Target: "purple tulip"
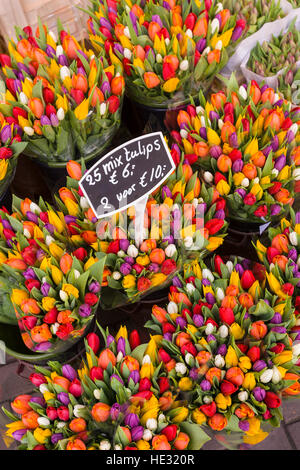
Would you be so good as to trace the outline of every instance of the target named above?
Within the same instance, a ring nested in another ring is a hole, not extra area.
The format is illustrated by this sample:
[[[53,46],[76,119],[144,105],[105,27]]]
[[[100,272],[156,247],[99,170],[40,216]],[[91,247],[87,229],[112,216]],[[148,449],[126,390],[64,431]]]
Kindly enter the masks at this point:
[[[138,383],[140,379],[140,375],[139,371],[135,370],[133,371],[131,371],[129,376],[128,379],[128,383],[130,379],[132,379],[135,385],[136,384]]]
[[[165,185],[164,187],[163,185],[162,191],[162,195],[163,199],[168,198],[172,198],[172,192],[169,187]]]
[[[20,429],[18,430],[17,430],[12,433],[12,437],[17,441],[20,442],[24,436],[27,432],[27,429]]]
[[[199,133],[202,139],[203,138],[205,140],[207,140],[207,131],[205,127],[201,127],[199,131]]]
[[[56,434],[52,434],[51,439],[51,443],[55,445],[61,440],[64,438],[63,434],[61,433],[54,433]]]
[[[270,206],[270,212],[271,216],[275,216],[279,214],[281,211],[282,210],[280,205],[278,204],[274,204]]]
[[[276,152],[277,151],[279,147],[279,142],[278,137],[279,136],[275,135],[272,140],[271,145],[273,152]]]
[[[134,413],[129,413],[125,416],[124,421],[125,425],[130,427],[133,428],[139,425],[140,421],[138,415]]]
[[[282,326],[275,326],[277,327],[272,327],[271,330],[272,331],[276,333],[283,334],[287,333],[286,332],[286,328]]]
[[[79,74],[83,74],[82,75],[86,76],[86,72],[84,68],[80,66],[79,66],[77,70],[78,75]]]
[[[89,317],[91,314],[92,313],[91,306],[87,304],[83,304],[81,305],[80,305],[78,313],[83,318]]]
[[[46,51],[45,51],[48,57],[52,58],[55,57],[56,53],[55,49],[51,46],[49,44],[46,48]]]
[[[171,235],[170,235],[166,237],[162,240],[163,243],[172,244],[174,243],[174,237]]]
[[[21,93],[22,89],[22,81],[20,79],[16,79],[14,82],[14,88],[16,93]]]
[[[273,324],[278,324],[282,323],[282,318],[280,314],[281,313],[276,312],[275,313],[270,322]]]
[[[240,419],[238,425],[241,430],[245,432],[249,430],[250,426],[249,422],[246,420],[242,421]]]
[[[215,145],[211,147],[209,151],[211,157],[217,159],[218,159],[221,154],[222,154],[222,150],[220,146],[219,145]]]
[[[110,382],[111,381],[114,379],[116,379],[119,383],[120,381],[121,385],[124,385],[124,383],[122,379],[123,378],[118,377],[120,376],[116,374],[112,374],[110,378]]]
[[[223,356],[225,356],[227,352],[227,346],[225,344],[221,344],[223,345],[220,345],[217,351],[217,354],[219,354]]]
[[[175,276],[172,280],[172,282],[173,286],[177,287],[182,288],[182,283],[178,276]]]
[[[44,341],[46,342],[42,342],[36,345],[35,344],[34,351],[39,352],[44,352],[49,350],[52,346],[52,344],[48,341]]]
[[[41,285],[41,292],[45,297],[48,296],[49,291],[51,287],[49,283],[46,282]]]
[[[232,169],[233,173],[237,173],[242,171],[244,164],[242,160],[240,159],[238,159],[233,162]]]
[[[198,40],[196,44],[196,48],[201,55],[202,53],[206,47],[206,45],[207,43],[205,38],[202,38]]]
[[[131,270],[132,270],[132,266],[128,263],[124,263],[124,264],[120,266],[120,272],[125,276],[129,274],[130,274]]]
[[[116,53],[116,51],[120,53],[123,57],[124,53],[124,49],[122,45],[118,43],[114,43],[114,44],[113,48],[115,53]]]
[[[172,334],[168,332],[163,335],[163,336],[166,341],[172,341]]]
[[[257,360],[253,365],[253,370],[256,372],[258,372],[262,370],[267,367],[267,365],[265,361],[261,360]]]
[[[233,33],[232,34],[231,40],[235,42],[236,41],[240,38],[243,33],[243,28],[240,26],[236,26],[234,29]]]
[[[156,263],[151,263],[148,267],[148,269],[150,272],[157,273],[160,271],[160,266]]]
[[[11,126],[7,124],[8,125],[5,125],[1,131],[0,136],[2,143],[4,143],[4,144],[10,140],[12,136],[11,131]]]
[[[268,305],[270,305],[270,303],[268,299],[264,299],[264,302]]]
[[[263,153],[265,157],[269,157],[268,156],[272,150],[272,146],[270,145],[266,146],[268,147],[264,147],[266,148],[262,150],[262,154]]]
[[[295,135],[293,131],[292,130],[288,130],[286,136],[286,138],[285,138],[288,144],[289,143],[290,143],[294,141],[295,139]]]
[[[103,94],[109,96],[111,93],[111,89],[110,84],[107,80],[103,82],[101,86],[101,90]]]
[[[215,341],[216,341],[216,339],[214,335],[210,334],[209,334],[206,339],[208,342]]]
[[[202,315],[200,314],[194,314],[192,318],[193,321],[196,327],[202,327],[204,323],[204,319]]]
[[[300,212],[298,212],[300,211],[296,212],[295,217],[295,223],[298,224],[300,223]]]
[[[59,65],[63,66],[67,66],[69,65],[68,60],[66,56],[62,54],[62,56],[61,54],[58,58],[58,61]]]
[[[37,226],[39,221],[39,220],[38,216],[34,213],[30,211],[27,211],[26,214],[27,219],[32,222],[36,224]]]
[[[233,132],[229,137],[229,145],[234,148],[237,148],[239,146],[236,132]]]
[[[239,275],[241,277],[244,272],[244,270],[243,266],[239,263],[238,262],[235,266],[235,269]]]
[[[47,406],[46,405],[46,402],[44,398],[40,396],[35,396],[37,397],[32,397],[29,401],[37,404],[43,407]]]
[[[64,364],[62,367],[62,375],[66,378],[71,381],[71,382],[77,378],[77,373],[73,367],[68,364]]]
[[[205,379],[206,380],[201,381],[200,386],[203,391],[209,391],[211,389],[211,385],[209,381]]]
[[[57,398],[62,404],[66,406],[70,403],[70,399],[69,398],[68,393],[64,392],[61,392],[57,394]]]
[[[124,261],[129,264],[131,265],[135,264],[135,259],[132,257],[131,257],[128,256],[124,258]]]
[[[135,442],[140,441],[138,440],[142,439],[144,432],[144,427],[142,426],[135,426],[135,427],[131,429],[131,433],[132,441]]]
[[[244,270],[248,270],[251,269],[251,261],[247,259],[243,259],[242,261],[242,265],[244,269]]]
[[[108,348],[114,341],[115,343],[115,338],[111,335],[110,334],[107,336],[106,345]]]
[[[181,318],[180,316],[176,318],[176,325],[177,325],[181,328],[179,329],[184,329],[187,325],[187,324],[186,320],[182,317]]]
[[[215,19],[218,19],[219,23],[219,27],[221,28],[222,22],[222,18],[220,14],[218,12],[215,16]]]
[[[27,268],[23,273],[23,275],[26,280],[35,279],[36,279],[36,276],[33,269],[31,268]]]
[[[256,400],[260,402],[264,400],[266,395],[266,391],[260,387],[255,387],[252,392],[255,399]]]
[[[215,304],[216,300],[214,296],[214,295],[209,292],[208,292],[205,297],[206,297],[206,300],[208,304],[213,305]]]
[[[266,84],[262,86],[261,89],[261,94],[265,93],[263,92],[268,88],[268,84],[267,86]]]
[[[275,159],[275,161],[274,168],[280,171],[283,169],[286,164],[286,156],[283,154],[281,155]]]
[[[89,292],[96,294],[96,293],[100,292],[101,288],[100,283],[96,281],[92,281],[89,285],[88,288]]]
[[[40,122],[42,126],[46,126],[47,125],[51,126],[51,122],[49,118],[45,115],[42,115],[40,119]]]
[[[276,101],[277,102],[273,104],[273,108],[278,107],[276,106],[281,107],[283,103],[283,99],[278,99],[280,100]]]
[[[221,210],[216,211],[215,216],[215,218],[223,220],[225,219],[225,211],[223,209],[219,209]]]
[[[121,407],[120,404],[116,403],[114,404],[113,404],[110,410],[110,415],[112,419],[113,420],[117,420],[119,415],[121,411]]]
[[[120,244],[119,242],[120,250],[127,251],[128,248],[130,243],[128,239],[120,239]]]
[[[77,217],[69,215],[65,215],[64,217],[66,224],[75,223],[77,221]]]
[[[212,121],[216,120],[217,122],[220,118],[220,117],[218,113],[214,111],[210,111],[209,114],[209,119]]]
[[[197,380],[199,376],[198,369],[195,367],[194,367],[190,370],[189,375],[189,376],[191,379],[196,381]]]
[[[120,351],[125,357],[125,344],[126,346],[125,339],[122,337],[120,337],[117,342],[117,350],[118,354]]]
[[[105,18],[103,17],[101,17],[99,21],[99,22],[101,26],[106,28],[111,31],[112,27],[111,23]]]
[[[59,120],[56,114],[55,113],[51,113],[50,117],[51,125],[54,127],[58,127],[59,125]]]
[[[211,283],[208,279],[204,278],[202,281],[202,285],[205,286],[206,286],[206,287],[211,285]]]

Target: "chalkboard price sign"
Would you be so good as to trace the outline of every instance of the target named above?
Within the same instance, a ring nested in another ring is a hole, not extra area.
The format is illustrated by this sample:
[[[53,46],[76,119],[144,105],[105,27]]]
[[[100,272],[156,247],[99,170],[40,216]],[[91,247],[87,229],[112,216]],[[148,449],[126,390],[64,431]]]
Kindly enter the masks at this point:
[[[107,154],[87,171],[82,178],[79,183],[81,189],[98,219],[112,215],[135,204],[153,191],[162,184],[175,169],[175,165],[163,136],[162,132],[156,132],[138,137],[123,144]]]

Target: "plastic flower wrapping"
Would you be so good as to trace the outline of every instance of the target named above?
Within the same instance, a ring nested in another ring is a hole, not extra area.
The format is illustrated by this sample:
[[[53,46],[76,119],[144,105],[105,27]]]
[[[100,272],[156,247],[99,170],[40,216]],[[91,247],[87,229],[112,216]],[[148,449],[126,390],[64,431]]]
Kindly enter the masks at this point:
[[[98,156],[111,141],[120,126],[120,118],[125,84],[121,67],[116,64],[109,66],[105,57],[96,57],[92,50],[82,47],[58,22],[58,37],[39,21],[39,26],[34,36],[30,27],[22,29],[16,26],[17,42],[11,40],[8,47],[10,55],[1,54],[0,59],[7,89],[5,96],[5,103],[0,105],[0,111],[23,130],[23,139],[29,143],[25,153],[47,165],[62,163],[81,156],[88,159]]]
[[[48,362],[48,368],[35,367],[36,371],[30,375],[31,382],[37,389],[34,395],[18,395],[11,404],[12,412],[3,408],[10,421],[7,425],[7,436],[18,442],[20,450],[180,450],[188,449],[197,450],[210,438],[197,423],[192,423],[185,380],[177,377],[182,389],[176,388],[175,379],[169,379],[156,358],[156,341],[153,337],[148,344],[140,345],[140,340],[136,329],[129,334],[123,326],[115,337],[101,329],[105,342],[104,346],[99,351],[100,339],[94,332],[88,335],[86,343],[86,357],[78,369],[68,364],[63,365],[58,362]]]
[[[217,72],[223,68],[243,35],[246,26],[244,20],[239,20],[219,3],[210,0],[202,1],[140,1],[133,3],[125,0],[107,2],[94,2],[88,11],[90,15],[88,26],[91,42],[96,51],[100,51],[104,48],[112,63],[123,63],[126,82],[126,91],[133,100],[143,105],[159,108],[164,108],[184,103],[189,95],[197,95],[199,88],[207,90]]]
[[[254,2],[251,0],[226,0],[222,2],[224,7],[229,9],[232,13],[237,15],[237,20],[244,20],[246,24],[246,31],[249,36],[258,30],[265,24],[279,19],[283,17],[284,13],[282,9],[280,0],[255,0]]]
[[[295,213],[291,208],[289,219],[283,218],[279,226],[268,230],[268,236],[262,241],[256,239],[256,248],[258,256],[266,267],[267,271],[268,281],[272,292],[276,293],[284,299],[290,296],[292,297],[296,308],[295,312],[297,316],[298,314],[300,287],[299,279],[300,277],[299,268],[300,212]]]
[[[202,260],[186,267],[183,274],[173,278],[169,293],[169,301],[165,308],[154,306],[152,310],[152,319],[145,325],[163,338],[158,343],[158,354],[163,364],[162,370],[166,371],[171,381],[177,374],[182,376],[181,382],[191,394],[189,401],[193,421],[203,426],[204,431],[213,432],[217,440],[226,447],[235,448],[241,445],[254,445],[266,438],[273,427],[279,427],[282,419],[281,403],[284,395],[299,394],[299,353],[298,332],[294,330],[296,319],[291,298],[283,299],[267,289],[265,282],[265,268],[261,265],[242,258],[230,258],[227,262],[217,255],[207,264]]]
[[[193,100],[186,110],[178,111],[177,122],[180,129],[171,131],[172,138],[184,151],[189,162],[201,168],[204,181],[214,184],[217,190],[225,199],[230,219],[259,223],[276,221],[279,217],[285,214],[294,201],[294,179],[298,172],[299,112],[298,108],[292,109],[290,103],[283,99],[271,88],[266,85],[259,85],[252,80],[248,85],[239,85],[233,73],[227,84],[227,90],[211,94],[209,101],[199,92],[200,105],[196,107]]]
[[[0,268],[2,277],[6,280],[4,284],[5,292],[10,295],[10,310],[6,311],[7,323],[18,323],[23,341],[28,348],[36,352],[59,352],[67,349],[83,335],[90,324],[96,312],[100,296],[104,259],[94,257],[84,248],[82,238],[76,246],[68,231],[68,219],[40,200],[38,205],[28,199],[22,200],[14,198],[14,213],[10,215],[3,211],[0,212],[1,218],[0,228],[1,236],[0,252],[1,262]]]
[[[168,285],[174,275],[182,269],[183,262],[204,256],[215,250],[223,243],[227,228],[224,209],[225,201],[214,188],[206,188],[205,184],[200,182],[197,172],[193,172],[189,163],[180,163],[175,171],[161,187],[149,196],[145,210],[144,225],[144,237],[141,243],[135,240],[135,207],[120,212],[117,216],[102,219],[98,221],[78,185],[85,168],[76,162],[69,162],[67,168],[69,175],[66,187],[60,189],[57,204],[66,217],[73,217],[74,229],[92,249],[96,256],[106,253],[105,266],[103,277],[103,288],[100,301],[103,308],[112,308],[130,302],[136,302],[143,296]],[[172,152],[175,158],[176,148]]]

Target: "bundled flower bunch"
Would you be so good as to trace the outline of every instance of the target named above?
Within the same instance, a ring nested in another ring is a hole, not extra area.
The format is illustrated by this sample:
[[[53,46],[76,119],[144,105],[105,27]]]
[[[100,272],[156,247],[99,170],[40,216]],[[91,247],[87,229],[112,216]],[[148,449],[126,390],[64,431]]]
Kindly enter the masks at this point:
[[[300,60],[300,53],[299,49],[300,41],[300,32],[295,27],[296,16],[295,18],[291,23],[288,29],[285,33],[282,32],[277,36],[272,35],[272,39],[269,41],[264,41],[261,45],[258,41],[256,45],[252,50],[247,64],[248,69],[256,73],[265,77],[276,75],[277,73],[282,71],[286,67],[291,68],[296,62]]]
[[[292,4],[293,8],[299,8],[300,6],[300,1],[298,0],[287,0]]]
[[[227,82],[227,92],[220,91],[211,95],[210,100],[206,100],[203,95],[199,93],[200,105],[196,107],[193,102],[184,110],[178,112],[177,120],[180,130],[171,132],[172,138],[203,171],[204,181],[214,184],[218,192],[225,197],[230,218],[259,223],[269,221],[283,214],[293,202],[294,192],[294,178],[297,173],[299,148],[296,143],[299,135],[298,124],[299,118],[298,109],[291,110],[291,104],[284,100],[271,88],[266,85],[259,86],[254,80],[247,85],[238,86],[234,73]]]
[[[279,296],[271,294],[265,287],[265,271],[263,266],[244,259],[229,259],[226,263],[219,255],[211,261],[211,268],[202,261],[186,267],[184,274],[175,277],[169,293],[169,302],[165,308],[154,306],[152,310],[152,319],[145,325],[164,337],[159,344],[158,354],[171,380],[177,375],[181,376],[192,396],[189,400],[193,421],[215,431],[240,433],[241,441],[248,444],[258,443],[267,436],[265,425],[278,426],[282,418],[281,409],[281,393],[284,389],[286,394],[300,393],[299,376],[299,344],[294,342],[297,335],[292,329],[296,322],[291,299],[283,300]]]
[[[81,368],[76,370],[69,364],[62,365],[57,362],[49,362],[50,369],[36,367],[36,372],[30,375],[30,379],[40,392],[36,395],[20,395],[10,404],[13,412],[3,409],[11,421],[8,425],[7,435],[19,442],[19,450],[171,450],[199,449],[205,440],[209,440],[200,427],[188,422],[189,411],[184,401],[178,399],[178,392],[153,360],[156,348],[153,338],[148,345],[140,345],[140,340],[136,329],[129,336],[125,327],[121,327],[115,337],[102,330],[105,340],[105,347],[99,351],[100,339],[95,333],[88,334],[86,346],[86,360]]]
[[[251,0],[226,0],[222,2],[224,7],[229,9],[232,13],[237,15],[237,20],[244,20],[246,23],[246,30],[249,36],[258,30],[266,23],[274,21],[283,17],[284,15],[280,4],[280,0],[255,0],[254,2]]]
[[[26,153],[37,158],[46,164],[65,162],[75,157],[78,151],[82,157],[92,157],[98,155],[104,147],[108,145],[120,124],[120,116],[125,83],[122,73],[122,68],[116,64],[110,66],[104,57],[97,58],[92,51],[82,48],[75,38],[68,34],[59,23],[58,28],[58,39],[47,27],[40,22],[35,37],[30,27],[16,29],[18,41],[9,43],[10,56],[2,54],[0,59],[7,89],[5,96],[6,104],[1,104],[0,109],[4,115],[23,130],[23,137],[28,143]]]
[[[9,117],[5,117],[0,111],[0,125],[1,123],[0,132],[0,198],[5,194],[14,176],[19,155],[25,150],[27,143],[22,140],[22,130],[18,124]]]
[[[181,267],[184,260],[205,255],[217,249],[223,242],[228,225],[225,219],[225,201],[214,188],[206,188],[205,184],[201,184],[197,173],[193,172],[188,160],[181,164],[179,146],[173,145],[171,152],[178,166],[162,187],[149,196],[145,211],[144,236],[142,243],[135,241],[135,208],[131,207],[115,216],[103,219],[98,222],[78,184],[85,169],[77,162],[68,162],[67,169],[69,175],[66,187],[60,189],[57,204],[66,217],[73,217],[79,235],[96,252],[106,253],[106,265],[103,275],[103,291],[101,297],[102,307],[113,307],[129,301],[136,301],[143,295],[166,285]]]
[[[278,88],[285,98],[293,103],[298,104],[300,103],[300,67],[299,69],[296,63],[290,67],[290,65],[285,72],[279,75],[278,80]]]
[[[28,200],[19,200],[15,197],[14,204],[15,212],[11,215],[1,210],[1,222],[0,226],[1,240],[0,250],[1,264],[1,272],[11,293],[11,299],[20,329],[22,338],[27,347],[37,352],[58,351],[69,347],[67,340],[73,342],[83,335],[88,325],[93,318],[99,301],[102,279],[104,260],[90,255],[87,249],[82,246],[81,236],[78,246],[74,245],[75,238],[67,244],[65,240],[69,240],[67,221],[61,213],[55,211],[41,201],[38,205]]]
[[[184,102],[189,94],[195,95],[200,87],[206,89],[212,81],[216,73],[224,67],[245,30],[245,20],[239,20],[219,3],[209,0],[199,2],[193,1],[160,0],[148,2],[137,1],[133,3],[123,0],[117,1],[113,0],[109,2],[93,2],[88,23],[91,42],[96,50],[100,51],[104,48],[112,63],[122,63],[124,68],[127,92],[136,102],[154,107],[166,107],[171,104],[178,104]]]
[[[300,302],[300,293],[299,289],[300,285],[299,278],[300,278],[299,267],[300,257],[299,259],[300,235],[300,212],[295,213],[292,209],[290,211],[291,215],[289,219],[282,219],[280,225],[275,228],[270,228],[268,232],[268,239],[264,244],[258,240],[256,242],[256,248],[259,259],[263,262],[267,269],[267,273],[268,281],[271,291],[275,293],[282,298],[292,297],[296,308],[295,313],[298,319]],[[297,319],[297,324],[293,330],[299,331],[298,321]]]

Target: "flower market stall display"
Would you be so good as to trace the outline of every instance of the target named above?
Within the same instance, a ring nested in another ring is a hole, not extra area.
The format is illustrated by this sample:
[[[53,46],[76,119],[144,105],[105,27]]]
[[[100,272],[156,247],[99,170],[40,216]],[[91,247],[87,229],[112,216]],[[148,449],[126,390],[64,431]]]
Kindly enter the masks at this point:
[[[265,268],[261,265],[239,258],[224,260],[218,255],[207,265],[203,261],[187,266],[183,274],[175,277],[170,288],[169,301],[165,308],[154,306],[152,310],[152,319],[146,325],[162,338],[158,345],[158,353],[170,380],[177,375],[181,375],[187,389],[193,394],[189,401],[193,421],[213,431],[220,442],[233,447],[240,443],[253,445],[265,439],[273,426],[278,427],[282,419],[281,405],[283,392],[287,395],[293,390],[299,394],[299,334],[293,330],[296,320],[291,298],[283,299],[269,291],[265,285]]]
[[[213,1],[171,1],[137,2],[127,4],[125,0],[107,2],[94,2],[89,11],[88,27],[91,42],[96,51],[105,50],[112,63],[122,63],[124,68],[127,94],[133,101],[152,108],[167,108],[179,106],[185,102],[190,94],[195,95],[200,88],[206,91],[216,73],[223,68],[244,33],[245,24],[243,20],[239,21],[220,3]]]
[[[136,329],[128,335],[127,328],[122,326],[115,337],[101,329],[105,340],[105,346],[99,350],[100,342],[99,338],[94,332],[87,338],[85,359],[77,370],[67,363],[63,365],[58,362],[49,362],[50,369],[36,367],[36,371],[29,378],[38,391],[33,395],[24,394],[16,397],[11,404],[12,412],[2,408],[10,421],[7,425],[7,435],[13,438],[19,445],[19,450],[198,450],[209,438],[199,425],[191,422],[187,399],[188,395],[185,380],[175,376],[173,380],[167,378],[156,358],[156,343],[152,337],[148,345],[140,345],[140,340]],[[175,377],[179,380],[179,390],[175,385]]]
[[[92,50],[88,50],[83,47],[58,24],[59,33],[58,38],[40,22],[35,37],[29,27],[24,29],[16,28],[17,42],[10,41],[9,46],[10,56],[1,55],[0,59],[7,89],[5,105],[1,105],[0,109],[6,117],[13,119],[23,130],[25,139],[28,143],[26,154],[46,166],[65,167],[67,161],[81,157],[88,159],[98,157],[109,144],[119,128],[124,89],[124,80],[121,67],[116,64],[109,66],[104,57],[96,57]]]
[[[267,276],[271,290],[283,298],[288,296],[292,296],[295,302],[296,310],[296,314],[298,314],[299,300],[299,280],[300,276],[299,269],[299,258],[300,212],[295,213],[291,208],[291,213],[288,219],[282,219],[279,227],[269,229],[268,234],[268,238],[263,244],[260,240],[256,240],[256,249],[259,257],[266,267],[268,273]]]
[[[67,224],[68,220],[60,212],[56,212],[41,200],[38,205],[28,200],[19,200],[15,197],[14,206],[16,212],[10,215],[1,210],[1,272],[10,282],[11,299],[19,325],[23,341],[28,348],[36,352],[60,352],[67,349],[83,336],[94,316],[99,302],[104,262],[104,258],[91,257],[82,245],[82,240],[79,236],[79,244],[71,249],[74,239],[69,241],[69,245],[64,240],[68,229]]]
[[[185,152],[194,163],[202,169],[204,181],[214,184],[219,194],[225,198],[229,219],[245,222],[245,229],[247,222],[261,224],[275,221],[285,213],[294,200],[294,175],[298,168],[297,143],[299,114],[297,109],[293,110],[290,103],[283,99],[271,88],[266,85],[259,86],[254,80],[247,85],[239,86],[234,74],[227,83],[227,90],[211,94],[207,101],[200,92],[200,104],[197,108],[193,103],[184,110],[179,111],[177,120],[180,131],[171,131],[172,138]]]
[[[254,2],[250,0],[226,0],[222,2],[224,7],[229,9],[232,13],[237,15],[237,20],[245,20],[247,34],[250,35],[257,31],[266,23],[272,22],[281,18],[285,15],[281,5],[281,0],[255,0]]]
[[[106,266],[103,279],[103,288],[100,301],[103,308],[112,308],[125,303],[138,301],[144,295],[162,288],[170,283],[171,278],[181,269],[184,261],[208,254],[215,250],[223,243],[227,228],[225,217],[225,201],[214,188],[206,188],[205,184],[201,183],[197,174],[193,172],[188,162],[179,165],[179,150],[174,147],[171,151],[178,166],[176,170],[159,189],[149,196],[145,213],[145,237],[141,244],[135,242],[135,210],[133,206],[111,217],[98,221],[79,187],[79,182],[84,170],[78,162],[68,162],[67,169],[69,175],[66,188],[60,188],[57,204],[66,217],[73,217],[75,229],[94,252],[106,253]]]

